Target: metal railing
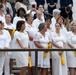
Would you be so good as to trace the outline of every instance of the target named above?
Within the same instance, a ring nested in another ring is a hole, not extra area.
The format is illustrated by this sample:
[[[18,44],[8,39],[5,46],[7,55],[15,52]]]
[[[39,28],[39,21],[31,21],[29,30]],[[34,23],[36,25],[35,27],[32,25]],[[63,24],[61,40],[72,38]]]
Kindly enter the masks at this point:
[[[76,49],[26,49],[28,50],[20,49],[0,49],[0,52],[7,51],[7,52],[14,51],[16,52],[21,51],[35,51],[35,74],[33,75],[38,75],[37,70],[38,72],[38,66],[37,68],[38,60],[38,51],[76,51]]]

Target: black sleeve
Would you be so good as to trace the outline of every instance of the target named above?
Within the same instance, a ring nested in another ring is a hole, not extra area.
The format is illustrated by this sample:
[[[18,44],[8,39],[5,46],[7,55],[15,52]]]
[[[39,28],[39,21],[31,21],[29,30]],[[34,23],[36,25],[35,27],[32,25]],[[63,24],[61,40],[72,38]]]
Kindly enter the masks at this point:
[[[73,0],[71,0],[71,3],[73,7]]]
[[[68,13],[68,17],[71,21],[72,19],[72,11],[70,11],[69,15]]]
[[[35,13],[33,18],[36,19],[37,17]]]

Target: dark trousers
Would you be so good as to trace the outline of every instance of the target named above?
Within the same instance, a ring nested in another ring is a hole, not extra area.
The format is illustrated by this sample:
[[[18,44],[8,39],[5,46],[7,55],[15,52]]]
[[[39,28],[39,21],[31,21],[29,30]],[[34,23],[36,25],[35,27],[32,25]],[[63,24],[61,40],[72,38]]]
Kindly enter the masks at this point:
[[[55,5],[52,9],[49,5],[48,7],[48,11],[50,14],[54,14],[52,13],[55,8],[56,10],[56,6]]]

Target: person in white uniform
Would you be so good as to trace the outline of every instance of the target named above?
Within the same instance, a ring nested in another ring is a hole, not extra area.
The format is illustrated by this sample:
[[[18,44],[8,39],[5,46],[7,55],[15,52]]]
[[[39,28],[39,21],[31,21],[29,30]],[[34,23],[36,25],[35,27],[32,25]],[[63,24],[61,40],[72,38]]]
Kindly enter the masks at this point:
[[[9,64],[10,60],[10,56],[12,53],[13,52],[8,52],[8,54],[5,59],[4,68],[4,74],[6,75],[10,75],[10,67],[9,69],[10,65]],[[15,29],[14,25],[11,23],[11,15],[10,14],[6,14],[5,17],[6,24],[5,22],[4,24],[4,28],[9,29],[7,30],[11,29]]]
[[[52,37],[51,33],[53,32],[51,27],[50,26],[51,22],[51,18],[50,17],[46,17],[48,18],[45,18],[45,22],[47,26],[47,32],[49,36],[50,34],[50,37]],[[50,54],[50,74],[52,74],[52,56]],[[52,47],[52,44],[51,45]]]
[[[44,23],[45,21],[45,17],[43,16],[45,16],[43,12],[44,12],[44,9],[42,5],[39,5],[38,8],[39,11],[41,11],[41,17],[43,21]]]
[[[4,7],[4,12],[5,16],[6,14],[10,14],[13,18],[13,12],[11,4],[8,2],[6,1],[8,0],[1,0],[1,2]]]
[[[10,14],[6,14],[5,17],[5,19],[4,28],[11,29],[16,29],[12,23],[11,22],[12,18]]]
[[[76,0],[73,0],[73,5],[72,9],[73,13],[72,18],[73,16],[73,20],[76,20]]]
[[[38,29],[39,24],[44,22],[42,18],[41,17],[42,14],[41,11],[37,11],[37,18],[34,20],[33,21],[32,25]]]
[[[66,56],[66,52],[65,51],[61,51],[59,54],[59,51],[55,51],[53,52],[52,53],[52,74],[55,75],[68,75],[67,70],[67,65]],[[52,49],[66,49],[66,38],[64,36],[66,35],[62,35],[64,34],[60,31],[61,25],[60,23],[56,23],[55,25],[56,31],[52,33],[52,41],[53,45],[52,43]],[[64,62],[66,63],[63,64],[60,57],[60,53],[61,53],[64,59]]]
[[[9,49],[10,47],[10,43],[11,39],[10,35],[8,31],[3,29],[3,24],[1,20],[0,23],[0,49]],[[0,75],[2,75],[3,71],[4,64],[5,58],[7,54],[7,52],[0,52]]]
[[[65,26],[64,21],[64,19],[61,15],[57,20],[57,22],[61,24],[61,29],[60,30],[66,37],[67,39],[67,34],[68,32]]]
[[[47,29],[47,25],[46,27],[45,23],[41,23],[38,28],[39,28],[39,33],[38,31],[33,40],[34,42],[34,48],[36,49],[43,48],[41,49],[46,49],[48,44],[49,42],[50,44],[49,35],[46,33]],[[40,74],[45,75],[47,75],[47,69],[50,68],[50,56],[48,51],[45,58],[43,58],[43,55],[44,51],[39,51],[38,54],[38,75],[42,75]]]
[[[30,48],[33,48],[32,44],[33,38],[35,35],[37,31],[37,29],[32,25],[33,19],[33,18],[32,14],[27,14],[26,17],[26,26],[25,31],[27,31],[29,36],[30,42]]]
[[[25,21],[25,17],[24,17],[26,13],[27,12],[23,9],[25,8],[19,8],[17,12],[17,16],[15,16],[13,20],[13,24],[15,27],[16,29],[16,25],[19,20],[21,20]]]
[[[76,56],[75,51],[68,51],[67,54],[67,63],[70,73],[70,75],[76,75]],[[73,26],[73,31],[68,32],[68,45],[70,49],[76,49],[76,23],[75,21],[73,25],[72,28]]]
[[[31,13],[34,18],[34,14],[36,14],[37,8],[36,10],[37,7],[37,3],[34,1],[33,0],[30,4],[29,10],[25,13],[30,14]]]
[[[3,5],[0,3],[0,22],[1,20],[4,24],[5,22],[5,20],[4,9]]]
[[[20,7],[22,8],[19,8],[17,12],[17,16],[14,17],[13,22],[14,27],[16,28],[17,23],[20,19],[21,20],[25,21],[25,17],[24,17],[26,13],[26,10],[25,12],[24,8]],[[10,69],[10,73],[12,74],[13,61],[13,59],[15,59],[14,55],[12,53],[10,61],[11,66]]]
[[[33,40],[33,39],[36,33],[37,33],[37,29],[36,28],[32,26],[33,18],[32,14],[27,14],[26,17],[26,26],[25,31],[28,32],[30,42],[29,40],[29,42],[30,48],[33,49],[33,43],[34,45]],[[32,69],[34,68],[33,67],[35,67],[35,52],[31,52],[31,56],[32,60],[31,58],[32,61]],[[33,71],[34,71],[34,70],[31,70]],[[31,73],[30,71],[29,73]],[[32,72],[33,73],[35,72]]]
[[[21,21],[21,20],[17,22],[16,31],[15,31],[13,40],[12,44],[12,48],[15,49],[25,49],[25,50],[29,48],[29,37],[27,32],[24,32],[25,28],[25,21]],[[29,52],[27,51],[23,52],[25,51],[21,52],[16,52],[15,55],[17,67],[21,67],[20,75],[25,75],[25,73],[28,68],[28,58]]]
[[[58,18],[59,16],[60,18],[60,13],[61,11],[57,9],[54,9],[53,12],[53,16],[51,20],[52,23],[51,23],[50,27],[53,28],[54,32],[55,31],[55,27],[56,21]]]

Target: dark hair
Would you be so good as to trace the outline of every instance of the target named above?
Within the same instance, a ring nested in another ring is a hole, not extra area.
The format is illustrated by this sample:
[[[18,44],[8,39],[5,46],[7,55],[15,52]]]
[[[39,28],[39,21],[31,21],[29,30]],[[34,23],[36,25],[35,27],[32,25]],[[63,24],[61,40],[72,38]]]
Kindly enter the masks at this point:
[[[26,14],[25,16],[26,22],[28,19],[31,15],[32,14],[30,14]]]
[[[13,17],[9,14],[6,14],[5,17],[8,15],[10,15],[11,20],[12,18]]]
[[[2,2],[2,0],[0,0],[1,4]],[[6,0],[5,0],[6,2],[8,1]]]
[[[50,17],[46,17],[45,20],[45,21],[49,19],[51,22],[51,18]]]
[[[16,0],[16,2],[21,2],[22,4],[23,0]]]
[[[20,11],[23,11],[26,15],[26,12],[24,8],[19,8],[17,12],[17,16],[19,17],[20,15]]]
[[[61,24],[57,22],[57,23],[54,25],[59,24],[61,28]]]
[[[66,9],[67,12],[70,12],[71,11],[71,7],[67,6]]]
[[[65,22],[63,17],[61,15],[59,18],[58,16],[57,23],[59,19],[62,18],[64,24],[64,22]]]
[[[1,20],[0,22],[1,26],[3,23]]]
[[[40,31],[45,27],[45,23],[40,23],[38,27],[39,31]]]
[[[21,27],[25,22],[26,21],[21,20],[17,22],[16,29],[18,31],[20,31]]]
[[[0,9],[4,7],[3,6],[0,2]]]

